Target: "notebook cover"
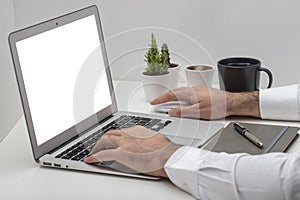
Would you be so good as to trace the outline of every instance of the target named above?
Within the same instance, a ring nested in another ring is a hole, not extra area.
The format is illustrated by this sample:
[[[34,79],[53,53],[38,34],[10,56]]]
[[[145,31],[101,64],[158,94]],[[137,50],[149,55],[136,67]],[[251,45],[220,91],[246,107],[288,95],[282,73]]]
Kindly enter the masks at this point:
[[[265,125],[259,124],[243,123],[239,123],[245,127],[258,138],[265,146],[261,149],[256,146],[235,130],[232,122],[228,126],[220,130],[218,134],[207,144],[203,148],[217,152],[238,153],[248,153],[254,155],[266,153],[271,152],[285,152],[288,148],[298,136],[298,132],[299,128],[295,127],[289,127],[275,144],[276,138],[278,139],[279,135],[285,127],[283,126]],[[270,149],[268,152],[264,152],[267,150]]]

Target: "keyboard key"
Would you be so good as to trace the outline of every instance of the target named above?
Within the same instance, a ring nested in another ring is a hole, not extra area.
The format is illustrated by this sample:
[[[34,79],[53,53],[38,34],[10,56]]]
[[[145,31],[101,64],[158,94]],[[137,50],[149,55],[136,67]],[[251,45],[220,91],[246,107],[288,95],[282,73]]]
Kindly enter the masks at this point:
[[[75,155],[82,151],[81,149],[75,149],[70,153],[74,155]]]
[[[133,123],[137,123],[141,120],[137,119],[134,119],[129,122]]]
[[[117,117],[117,121],[118,121],[126,117],[128,115],[123,115],[118,118]]]
[[[91,146],[90,146],[85,149],[89,152],[91,152],[93,148],[92,144]]]
[[[130,128],[135,126],[135,124],[126,124],[122,126],[120,127],[122,128]]]
[[[85,156],[90,154],[90,150],[89,152],[87,149],[83,151],[79,154],[85,155]]]
[[[159,131],[161,129],[159,128],[151,128],[151,130],[155,131]]]
[[[85,155],[81,154],[77,155],[70,160],[73,160],[78,161],[82,159]]]
[[[69,159],[73,157],[74,155],[69,153],[69,154],[64,155],[62,158],[63,159]]]
[[[55,156],[55,158],[61,158],[64,154],[64,152],[61,153]]]
[[[79,147],[71,152],[72,153],[73,151],[76,155],[78,152],[84,151],[83,150],[87,148],[84,146],[80,147]]]
[[[110,123],[106,126],[110,127],[114,126],[116,124],[114,121]]]
[[[122,120],[117,122],[116,124],[118,125],[122,125],[130,121],[132,119],[122,119]]]
[[[138,121],[140,122],[136,123],[136,125],[144,126],[147,122],[142,121]]]
[[[127,116],[122,119],[124,120],[130,120],[136,118],[133,116]]]
[[[160,119],[154,119],[152,120],[147,124],[146,125],[147,128],[150,128],[157,124],[157,123],[161,121]]]
[[[150,120],[140,120],[140,122],[147,123],[148,123],[152,120],[148,119]]]
[[[85,145],[86,146],[90,146],[96,143],[97,142],[94,142],[90,140],[86,142]]]
[[[160,119],[154,119],[150,121],[149,124],[153,124],[153,125],[161,121]]]
[[[154,126],[157,126],[161,128],[164,128],[165,127],[165,123],[160,123],[162,122],[158,123]]]

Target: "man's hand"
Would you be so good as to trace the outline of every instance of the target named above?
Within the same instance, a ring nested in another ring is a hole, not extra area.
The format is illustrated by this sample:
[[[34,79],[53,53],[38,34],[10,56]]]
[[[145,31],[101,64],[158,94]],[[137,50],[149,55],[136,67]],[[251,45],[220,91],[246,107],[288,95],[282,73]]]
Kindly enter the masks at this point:
[[[169,111],[169,115],[175,117],[188,117],[200,119],[218,119],[233,115],[247,116],[260,117],[258,92],[232,93],[203,86],[194,86],[196,87],[179,88],[168,92],[150,102],[153,106],[154,105],[170,101],[186,101],[192,104],[191,106],[187,106],[183,107],[175,108]]]
[[[197,87],[180,88],[170,91],[150,102],[153,106],[154,105],[170,101],[174,101],[179,100],[188,102],[192,104],[191,106],[187,106],[175,108],[169,111],[169,115],[175,117],[188,117],[202,119],[217,119],[226,117],[226,93],[223,91],[210,88],[202,86],[195,86]]]
[[[149,175],[163,177],[168,177],[164,170],[164,166],[167,161],[170,157],[180,146],[175,144],[171,143],[166,137],[159,133],[145,128],[141,126],[136,126],[136,127],[125,129],[110,131],[101,137],[94,147],[91,153],[92,155],[84,160],[87,163],[91,163],[109,161],[116,161],[136,171]]]

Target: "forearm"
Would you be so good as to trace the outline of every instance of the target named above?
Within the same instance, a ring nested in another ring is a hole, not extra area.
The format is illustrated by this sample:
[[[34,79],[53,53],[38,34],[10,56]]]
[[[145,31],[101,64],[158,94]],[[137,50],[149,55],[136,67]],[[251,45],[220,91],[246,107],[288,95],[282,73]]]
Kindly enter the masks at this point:
[[[291,120],[300,121],[300,84],[296,85],[293,85],[282,87],[260,90],[261,91],[238,93],[226,93],[226,116],[231,116],[235,115],[244,116],[249,116],[266,119],[285,120]]]
[[[254,92],[234,93],[228,93],[227,92],[226,97],[227,110],[226,115],[229,116],[237,115],[242,116],[250,116],[259,118],[261,117],[260,113],[259,104],[259,93],[260,92],[256,91]]]

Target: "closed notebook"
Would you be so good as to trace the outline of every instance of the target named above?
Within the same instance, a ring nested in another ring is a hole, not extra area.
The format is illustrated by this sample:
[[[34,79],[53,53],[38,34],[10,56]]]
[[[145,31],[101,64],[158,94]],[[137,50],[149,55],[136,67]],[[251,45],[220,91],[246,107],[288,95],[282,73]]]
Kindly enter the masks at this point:
[[[268,125],[257,124],[245,123],[239,123],[246,128],[260,140],[264,144],[263,148],[259,148],[244,137],[235,130],[233,124],[235,123],[230,123],[229,125],[219,131],[219,133],[202,148],[204,148],[216,152],[239,153],[248,153],[254,155],[258,154],[262,154],[272,152],[284,152],[291,146],[298,136],[299,128],[295,127],[280,126]]]

